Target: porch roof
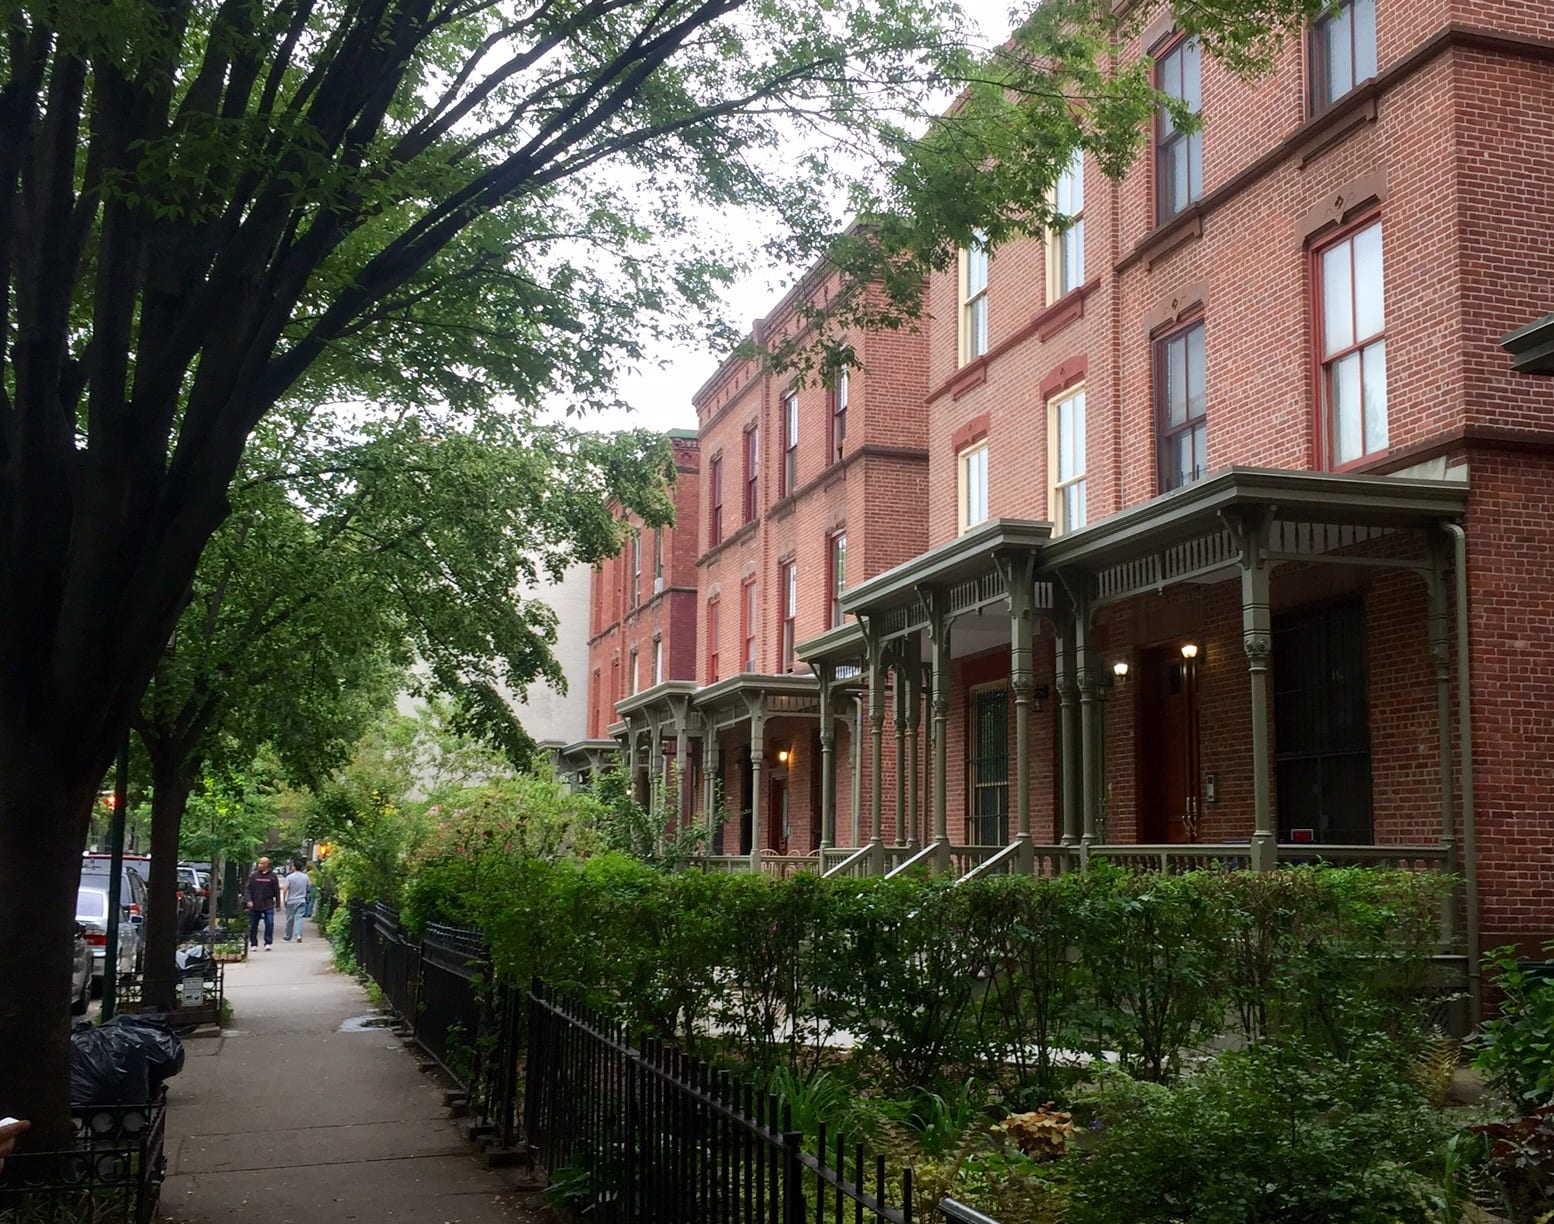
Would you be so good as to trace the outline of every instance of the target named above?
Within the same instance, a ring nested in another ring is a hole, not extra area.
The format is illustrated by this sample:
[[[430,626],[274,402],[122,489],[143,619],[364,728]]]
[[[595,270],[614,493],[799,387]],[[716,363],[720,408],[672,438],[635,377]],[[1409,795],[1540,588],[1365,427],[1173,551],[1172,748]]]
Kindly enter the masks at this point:
[[[690,697],[696,693],[698,686],[694,680],[667,680],[646,688],[615,703],[617,712],[627,721],[632,714],[646,714],[656,706],[669,706],[672,697]]]
[[[699,707],[711,705],[738,697],[818,697],[818,678],[812,674],[792,673],[775,674],[752,672],[742,672],[696,690],[692,703]]]
[[[1089,576],[1091,598],[1104,602],[1227,571],[1241,562],[1241,528],[1262,520],[1269,526],[1263,554],[1271,561],[1338,561],[1354,564],[1428,565],[1428,557],[1388,562],[1352,551],[1358,546],[1401,531],[1425,529],[1464,515],[1468,496],[1467,482],[1232,467],[1055,539],[1042,551],[1041,568],[1072,583],[1075,576]]]
[[[1511,355],[1513,371],[1528,374],[1554,375],[1554,312],[1508,333],[1499,342]]]
[[[862,627],[855,619],[795,645],[795,652],[800,659],[812,664],[832,664],[853,662],[864,657],[866,649]]]

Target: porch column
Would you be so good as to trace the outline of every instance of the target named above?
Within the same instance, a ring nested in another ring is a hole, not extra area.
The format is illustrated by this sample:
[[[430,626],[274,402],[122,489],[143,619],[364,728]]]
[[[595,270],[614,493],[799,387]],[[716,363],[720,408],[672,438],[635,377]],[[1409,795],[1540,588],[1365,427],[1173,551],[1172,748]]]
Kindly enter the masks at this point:
[[[626,764],[629,795],[634,802],[640,802],[641,797],[639,767],[639,759],[640,755],[636,729],[628,720],[624,734],[626,754]]]
[[[938,588],[924,587],[919,591],[928,617],[932,652],[932,673],[933,790],[934,842],[937,848],[935,864],[937,870],[947,870],[949,863],[949,841],[947,831],[947,726],[951,702],[950,621],[945,592]]]
[[[656,716],[650,726],[650,746],[648,788],[648,808],[658,826],[655,831],[655,835],[663,833],[662,813],[660,807],[664,766],[662,728]]]
[[[1035,692],[1033,648],[1035,611],[1035,554],[1027,552],[995,558],[1008,593],[1011,623],[1011,667],[1010,686],[1014,694],[1016,748],[1015,841],[1017,849],[1016,871],[1030,875],[1034,865],[1030,815],[1030,714]]]
[[[919,786],[921,778],[919,754],[919,728],[921,720],[922,670],[920,659],[920,646],[915,637],[908,637],[905,647],[908,653],[905,690],[907,710],[906,737],[906,753],[908,764],[907,815],[909,844],[915,849],[922,844],[922,832],[920,818]]]
[[[1080,787],[1082,798],[1082,830],[1080,843],[1085,854],[1096,843],[1105,767],[1102,728],[1102,676],[1095,644],[1094,618],[1086,596],[1080,596],[1074,610],[1074,661],[1080,708]]]
[[[822,659],[816,666],[819,694],[819,735],[821,752],[820,771],[821,827],[819,845],[822,851],[835,845],[835,766],[834,755],[835,733],[832,709],[833,664]]]
[[[1267,536],[1271,515],[1266,511],[1248,514],[1240,520],[1243,649],[1247,657],[1251,710],[1254,828],[1251,843],[1251,863],[1253,870],[1271,870],[1277,864],[1277,843],[1274,829],[1270,777],[1268,710],[1269,677],[1272,647],[1268,565],[1266,555]]]
[[[718,775],[721,765],[721,754],[715,728],[709,726],[704,735],[703,765],[704,773],[704,818],[707,823],[707,853],[711,855],[713,842],[720,825],[720,799]]]
[[[1438,766],[1440,790],[1441,840],[1446,856],[1445,871],[1455,874],[1459,869],[1459,850],[1455,825],[1453,756],[1451,717],[1451,623],[1447,573],[1448,558],[1439,542],[1433,551],[1432,568],[1427,578],[1428,606],[1427,616],[1429,652],[1435,674],[1438,742]]]
[[[751,772],[751,843],[750,862],[752,871],[759,871],[761,854],[764,849],[765,824],[762,797],[762,771],[764,762],[766,709],[765,693],[752,696],[746,693],[750,724],[750,738],[749,757]]]
[[[1081,808],[1079,783],[1081,763],[1079,753],[1079,695],[1075,667],[1072,616],[1063,615],[1055,619],[1056,638],[1055,647],[1056,676],[1055,681],[1060,703],[1059,746],[1060,772],[1060,799],[1062,810],[1062,845],[1079,846],[1081,837]]]
[[[851,844],[856,847],[861,841],[863,758],[863,726],[865,699],[861,692],[854,700],[851,714],[850,739],[851,774],[850,805],[851,828],[850,833]]]
[[[905,845],[908,841],[906,826],[906,736],[907,710],[904,649],[899,641],[892,650],[893,660],[891,668],[895,734],[895,793],[894,800],[895,834],[894,845]]]
[[[677,830],[685,827],[687,814],[688,793],[690,785],[689,755],[689,735],[688,728],[682,720],[676,727],[674,768],[675,772],[676,814]]]
[[[868,681],[868,714],[870,729],[870,823],[868,843],[874,848],[870,863],[876,872],[883,871],[883,852],[881,831],[882,815],[882,777],[886,657],[882,642],[867,618],[860,616],[859,621],[863,628],[867,655]]]

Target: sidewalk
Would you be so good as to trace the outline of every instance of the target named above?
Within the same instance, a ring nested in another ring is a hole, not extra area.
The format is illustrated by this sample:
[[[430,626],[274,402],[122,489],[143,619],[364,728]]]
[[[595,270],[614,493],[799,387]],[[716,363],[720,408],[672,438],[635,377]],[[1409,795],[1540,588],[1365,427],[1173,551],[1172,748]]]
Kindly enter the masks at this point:
[[[433,1221],[439,1224],[504,1224],[535,1219],[518,1206],[499,1175],[485,1169],[445,1115],[440,1090],[393,1035],[382,1029],[340,1032],[341,1022],[373,1011],[360,985],[332,969],[327,942],[312,921],[301,945],[276,939],[273,952],[255,951],[247,963],[227,966],[225,990],[234,1010],[234,1026],[219,1037],[188,1039],[185,1070],[169,1082],[166,1148],[169,1164],[159,1219],[185,1224],[332,1224],[341,1221]]]

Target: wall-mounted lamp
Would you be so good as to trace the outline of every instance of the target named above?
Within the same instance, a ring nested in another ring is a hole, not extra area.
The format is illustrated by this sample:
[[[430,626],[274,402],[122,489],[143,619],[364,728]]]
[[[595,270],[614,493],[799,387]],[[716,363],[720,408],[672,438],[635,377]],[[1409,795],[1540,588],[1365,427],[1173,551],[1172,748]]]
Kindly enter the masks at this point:
[[[1199,652],[1199,646],[1194,643],[1186,643],[1181,646],[1181,654],[1184,660],[1191,661],[1197,659]]]
[[[777,761],[782,764],[787,764],[790,758],[790,749],[784,748],[777,751]]]
[[[1129,663],[1125,660],[1118,660],[1112,664],[1112,673],[1117,683],[1125,682],[1128,676],[1130,669]]]

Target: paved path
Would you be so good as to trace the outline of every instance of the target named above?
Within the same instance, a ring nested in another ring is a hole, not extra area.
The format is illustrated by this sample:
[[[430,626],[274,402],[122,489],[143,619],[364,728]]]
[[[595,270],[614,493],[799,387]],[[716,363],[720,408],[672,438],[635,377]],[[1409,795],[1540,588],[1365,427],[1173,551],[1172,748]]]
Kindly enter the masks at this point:
[[[381,1029],[341,1033],[342,1021],[372,1012],[361,986],[331,968],[328,944],[310,922],[306,940],[288,945],[277,936],[273,951],[227,967],[226,990],[234,1010],[234,1027],[219,1037],[187,1040],[185,1070],[170,1082],[166,1147],[170,1171],[161,1198],[161,1219],[186,1224],[333,1224],[346,1221],[415,1221],[419,1224],[502,1224],[533,1219],[517,1207],[500,1176],[485,1169],[445,1115],[440,1090],[393,1035]]]

